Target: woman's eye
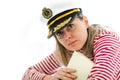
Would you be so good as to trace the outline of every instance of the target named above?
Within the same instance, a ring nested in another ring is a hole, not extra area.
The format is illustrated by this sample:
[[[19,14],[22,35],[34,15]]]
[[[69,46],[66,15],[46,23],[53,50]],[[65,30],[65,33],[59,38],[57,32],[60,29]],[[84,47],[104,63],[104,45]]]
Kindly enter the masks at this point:
[[[57,32],[56,34],[57,36],[61,36],[62,34],[62,32]]]
[[[62,39],[64,35],[64,33],[60,31],[61,32],[57,32],[56,35],[59,39]]]
[[[71,28],[74,26],[71,24],[70,24],[66,27]]]
[[[69,31],[74,30],[74,28],[73,24],[69,24],[67,27],[68,32]]]

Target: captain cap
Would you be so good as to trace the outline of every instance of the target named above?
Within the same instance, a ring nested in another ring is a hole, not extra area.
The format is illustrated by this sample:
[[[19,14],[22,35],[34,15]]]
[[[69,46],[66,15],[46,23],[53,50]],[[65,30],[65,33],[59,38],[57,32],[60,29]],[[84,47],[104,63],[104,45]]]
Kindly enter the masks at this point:
[[[67,25],[71,23],[74,18],[78,13],[82,15],[82,9],[80,7],[80,0],[71,0],[61,1],[62,0],[51,3],[53,2],[50,3],[52,4],[48,4],[42,8],[42,11],[40,19],[43,24],[47,25],[49,30],[48,34],[48,38],[52,37],[54,34],[62,29]],[[50,0],[53,1],[55,0]]]

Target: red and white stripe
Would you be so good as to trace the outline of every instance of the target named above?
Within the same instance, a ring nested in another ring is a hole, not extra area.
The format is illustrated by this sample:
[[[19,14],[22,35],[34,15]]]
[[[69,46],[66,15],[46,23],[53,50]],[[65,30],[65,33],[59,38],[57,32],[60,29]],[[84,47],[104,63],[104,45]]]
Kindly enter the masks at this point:
[[[114,34],[110,32],[103,32],[102,35],[97,35],[99,36],[95,37],[94,48],[94,61],[95,65],[92,69],[91,72],[88,77],[88,80],[120,80],[120,43],[119,36],[116,35],[118,34]]]
[[[50,75],[54,73],[55,73],[55,72],[60,66],[53,54],[52,54],[48,56],[43,60],[33,66],[28,69],[24,75],[22,80],[43,80],[43,79],[46,75]]]

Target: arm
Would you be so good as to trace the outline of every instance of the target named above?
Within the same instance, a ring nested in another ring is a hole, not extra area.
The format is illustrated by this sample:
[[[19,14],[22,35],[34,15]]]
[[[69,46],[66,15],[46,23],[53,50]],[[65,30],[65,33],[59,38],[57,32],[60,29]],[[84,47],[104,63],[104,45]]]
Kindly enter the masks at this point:
[[[117,35],[115,33],[114,35],[110,34],[106,34],[106,35],[96,37],[95,40],[96,40],[94,44],[94,58],[95,66],[92,68],[91,72],[88,77],[88,80],[118,80],[118,77],[120,77],[120,41]]]
[[[56,69],[60,67],[59,63],[58,63],[53,54],[50,55],[43,60],[33,66],[32,66],[26,70],[26,71],[22,79],[23,80],[48,80],[49,79],[50,80],[51,77],[51,80],[54,80],[52,76],[51,75],[56,72]]]

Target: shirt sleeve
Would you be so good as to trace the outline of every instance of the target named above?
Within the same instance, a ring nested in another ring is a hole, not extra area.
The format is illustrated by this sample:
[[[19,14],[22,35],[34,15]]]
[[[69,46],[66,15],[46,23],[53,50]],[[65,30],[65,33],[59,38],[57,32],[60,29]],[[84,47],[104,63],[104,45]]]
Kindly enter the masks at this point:
[[[120,42],[119,37],[115,34],[108,33],[106,34],[101,36],[97,36],[95,39],[94,46],[94,62],[95,64],[92,69],[91,72],[88,77],[88,80],[119,80],[120,78]]]
[[[22,80],[43,80],[43,78],[47,75],[51,75],[56,72],[56,71],[60,66],[58,62],[53,54],[50,55],[46,57],[46,58],[42,60],[38,63],[33,66],[29,67],[24,74]]]

